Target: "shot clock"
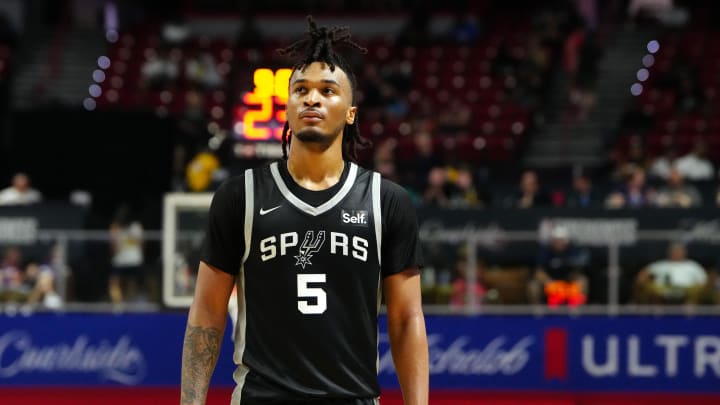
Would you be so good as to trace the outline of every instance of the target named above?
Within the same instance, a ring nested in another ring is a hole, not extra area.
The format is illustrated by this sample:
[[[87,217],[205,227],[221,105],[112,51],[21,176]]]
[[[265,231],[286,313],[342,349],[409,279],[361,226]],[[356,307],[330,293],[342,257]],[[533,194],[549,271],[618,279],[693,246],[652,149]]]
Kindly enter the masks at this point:
[[[288,91],[289,79],[292,73],[291,69],[283,68],[275,70],[264,68],[257,68],[253,74],[253,80],[254,88],[252,92],[245,93],[242,98],[243,105],[236,109],[235,117],[236,121],[234,127],[236,134],[240,139],[248,141],[267,141],[281,139],[282,130],[286,120],[286,106],[288,98]]]

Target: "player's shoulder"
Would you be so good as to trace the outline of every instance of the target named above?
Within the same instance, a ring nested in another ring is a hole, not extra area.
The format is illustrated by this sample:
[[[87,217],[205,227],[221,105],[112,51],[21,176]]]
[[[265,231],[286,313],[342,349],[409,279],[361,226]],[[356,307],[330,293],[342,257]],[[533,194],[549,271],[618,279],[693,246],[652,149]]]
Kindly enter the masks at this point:
[[[244,196],[245,190],[245,177],[243,173],[233,175],[224,180],[214,192],[214,199],[216,200],[220,199],[231,200],[235,200]]]
[[[244,171],[243,173],[237,174],[230,176],[221,183],[216,192],[225,191],[229,191],[240,188],[241,189],[244,187],[245,181]]]
[[[221,183],[216,192],[224,191],[225,192],[244,192],[244,188],[246,181],[246,173],[251,172],[253,179],[257,178],[259,176],[270,173],[270,167],[273,162],[269,162],[256,167],[246,169],[229,177]]]
[[[380,191],[382,201],[389,200],[402,200],[406,199],[410,202],[410,197],[406,189],[400,185],[384,177],[378,172],[358,165],[358,177],[366,176],[369,177],[380,176],[381,181],[380,184]]]
[[[409,213],[415,211],[415,206],[410,194],[404,187],[393,181],[381,176],[380,191],[380,197],[383,210],[387,213],[400,211]]]
[[[385,198],[394,199],[410,199],[409,195],[406,189],[402,186],[387,178],[381,177],[381,184],[380,188],[381,192],[381,197]]]

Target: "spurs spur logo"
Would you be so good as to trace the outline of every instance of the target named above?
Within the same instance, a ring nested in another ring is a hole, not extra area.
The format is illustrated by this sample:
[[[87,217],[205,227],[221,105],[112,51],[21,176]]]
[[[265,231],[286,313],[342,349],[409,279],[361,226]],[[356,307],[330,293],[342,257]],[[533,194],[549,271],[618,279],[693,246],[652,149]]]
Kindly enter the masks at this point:
[[[311,259],[314,254],[318,252],[324,243],[325,239],[325,231],[319,231],[316,236],[313,231],[310,230],[306,232],[303,242],[300,247],[298,255],[293,257],[298,261],[294,264],[301,266],[304,270],[306,265],[312,265]]]

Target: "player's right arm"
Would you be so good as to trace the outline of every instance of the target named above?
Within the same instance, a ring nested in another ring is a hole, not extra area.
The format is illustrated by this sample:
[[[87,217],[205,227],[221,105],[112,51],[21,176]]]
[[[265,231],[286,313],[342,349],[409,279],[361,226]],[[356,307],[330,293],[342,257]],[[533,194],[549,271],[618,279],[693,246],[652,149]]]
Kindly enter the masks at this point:
[[[228,314],[228,302],[241,261],[244,250],[244,181],[240,178],[234,178],[227,181],[216,191],[209,211],[207,228],[201,256],[193,303],[190,308],[182,355],[181,405],[197,405],[205,404],[209,383],[217,361]]]
[[[205,404],[209,383],[219,355],[221,343],[226,323],[228,301],[234,285],[234,277],[201,261],[199,268],[193,304],[191,306],[184,341],[182,359],[181,386],[181,405],[201,405]]]

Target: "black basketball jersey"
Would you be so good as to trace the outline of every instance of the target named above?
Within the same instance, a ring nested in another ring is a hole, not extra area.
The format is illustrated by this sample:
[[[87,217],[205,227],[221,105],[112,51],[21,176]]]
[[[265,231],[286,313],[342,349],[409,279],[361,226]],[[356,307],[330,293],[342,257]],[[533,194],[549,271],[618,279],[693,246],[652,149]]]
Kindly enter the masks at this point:
[[[410,254],[390,271],[382,271],[383,233],[381,191],[381,176],[349,162],[339,183],[321,204],[313,205],[292,191],[296,184],[290,184],[283,161],[256,169],[247,170],[244,175],[244,217],[242,221],[243,256],[237,279],[239,309],[236,330],[234,360],[238,366],[234,374],[236,385],[231,404],[241,404],[246,400],[260,399],[345,398],[376,398],[380,394],[377,379],[377,316],[380,304],[380,286],[382,275],[420,264],[416,224],[412,247],[400,249]],[[212,213],[208,239],[213,240]],[[212,253],[205,253],[212,265]]]

